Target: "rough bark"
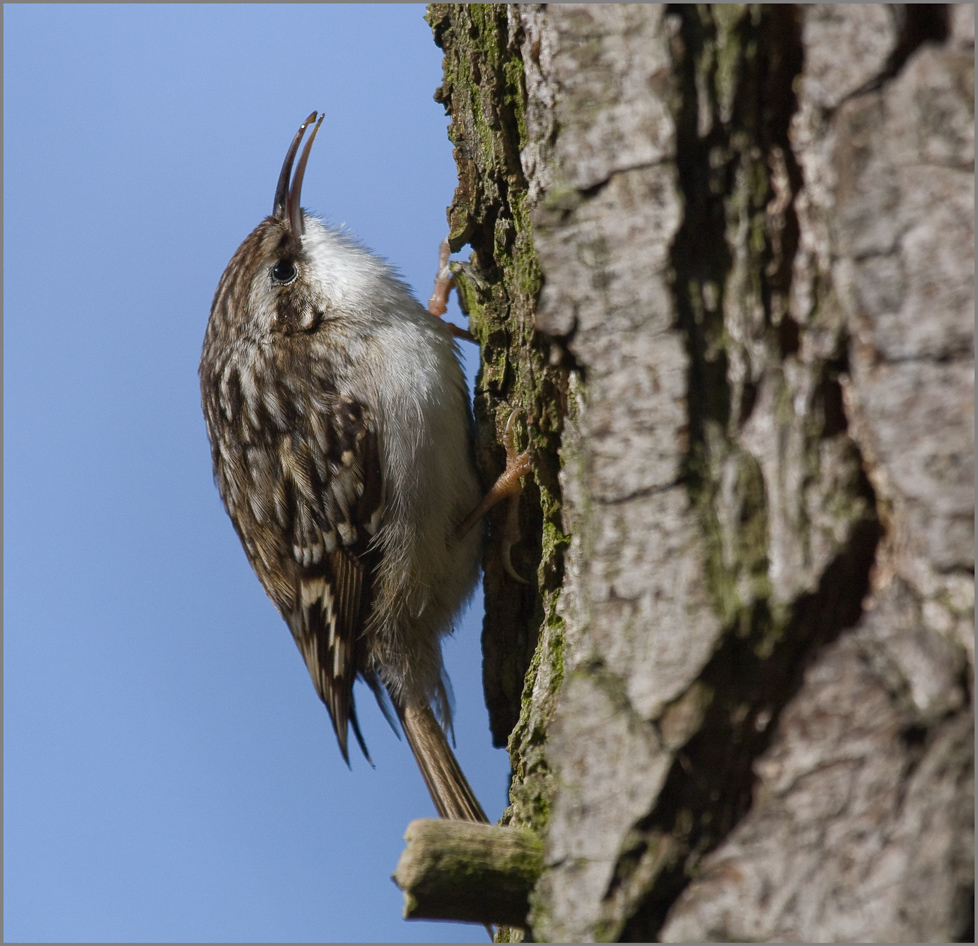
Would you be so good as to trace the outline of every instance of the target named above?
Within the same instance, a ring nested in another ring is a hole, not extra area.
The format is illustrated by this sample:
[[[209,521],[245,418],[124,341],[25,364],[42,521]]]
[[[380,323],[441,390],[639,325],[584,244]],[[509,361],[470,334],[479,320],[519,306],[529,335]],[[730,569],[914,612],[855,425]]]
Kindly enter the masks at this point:
[[[450,214],[453,248],[473,247],[458,279],[485,356],[477,411],[486,478],[499,470],[498,435],[513,404],[524,409],[536,476],[522,501],[523,545],[516,563],[535,584],[517,588],[487,557],[486,681],[496,740],[508,739],[515,777],[506,822],[530,826],[545,837],[545,870],[534,892],[531,935],[538,940],[950,940],[973,935],[974,293],[974,32],[972,7],[563,5],[431,5],[428,18],[446,55],[441,99],[451,115],[460,182]]]
[[[410,823],[405,834],[406,846],[392,878],[405,894],[404,918],[446,919],[521,927],[525,923],[529,908],[528,897],[542,870],[542,851],[539,837],[527,829],[497,827],[468,821],[420,819]]]

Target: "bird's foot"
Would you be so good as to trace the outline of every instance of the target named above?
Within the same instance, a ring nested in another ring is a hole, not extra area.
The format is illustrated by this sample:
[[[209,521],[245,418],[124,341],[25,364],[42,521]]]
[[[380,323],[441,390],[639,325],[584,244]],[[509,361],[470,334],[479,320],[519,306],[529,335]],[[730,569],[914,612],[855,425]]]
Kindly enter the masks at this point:
[[[518,516],[522,477],[531,471],[530,455],[528,450],[517,454],[515,443],[515,420],[519,410],[514,408],[508,419],[503,440],[506,456],[506,467],[479,504],[466,518],[457,529],[456,536],[461,540],[479,520],[504,498],[509,501],[502,536],[502,561],[506,572],[517,581],[526,584],[526,580],[516,573],[511,561],[511,549],[520,539]]]
[[[433,291],[428,303],[428,311],[435,316],[443,317],[447,309],[448,298],[452,288],[457,284],[449,268],[450,245],[447,237],[441,244],[439,250],[439,267],[435,280]],[[477,342],[475,338],[470,332],[446,321],[446,325],[454,336],[473,342]]]

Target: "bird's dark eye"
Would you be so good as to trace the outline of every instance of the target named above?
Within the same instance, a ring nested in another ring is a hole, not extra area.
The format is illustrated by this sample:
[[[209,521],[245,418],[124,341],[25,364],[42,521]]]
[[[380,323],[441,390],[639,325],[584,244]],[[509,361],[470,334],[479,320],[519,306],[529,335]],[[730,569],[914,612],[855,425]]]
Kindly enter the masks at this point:
[[[273,280],[277,283],[283,285],[289,284],[296,278],[297,272],[294,262],[288,259],[281,260],[272,268],[271,273]]]

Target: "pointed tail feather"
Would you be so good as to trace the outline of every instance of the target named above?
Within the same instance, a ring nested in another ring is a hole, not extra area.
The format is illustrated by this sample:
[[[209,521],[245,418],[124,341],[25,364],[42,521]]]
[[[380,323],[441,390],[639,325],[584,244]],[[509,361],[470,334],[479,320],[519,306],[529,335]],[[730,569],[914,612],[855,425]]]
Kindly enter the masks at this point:
[[[442,818],[490,823],[464,775],[452,751],[442,728],[438,723],[431,709],[426,706],[422,708],[412,707],[398,708],[398,714],[409,743],[437,811]]]

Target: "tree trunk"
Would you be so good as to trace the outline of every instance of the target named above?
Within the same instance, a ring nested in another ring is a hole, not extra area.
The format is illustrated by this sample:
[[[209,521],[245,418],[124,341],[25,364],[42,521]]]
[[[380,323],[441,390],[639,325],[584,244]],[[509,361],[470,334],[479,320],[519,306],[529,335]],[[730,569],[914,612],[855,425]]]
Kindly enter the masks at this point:
[[[535,465],[522,499],[514,566],[532,583],[518,586],[502,569],[495,545],[486,557],[485,683],[495,742],[508,745],[515,777],[504,823],[531,827],[544,838],[545,868],[534,892],[527,936],[540,940],[950,940],[973,937],[974,292],[974,31],[972,6],[430,5],[428,17],[446,59],[439,97],[451,115],[460,182],[449,212],[452,250],[471,245],[471,261],[456,266],[461,298],[484,350],[477,407],[479,459],[488,482],[502,467],[501,432],[514,406]]]

